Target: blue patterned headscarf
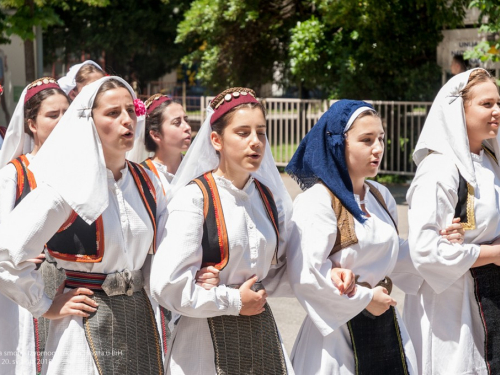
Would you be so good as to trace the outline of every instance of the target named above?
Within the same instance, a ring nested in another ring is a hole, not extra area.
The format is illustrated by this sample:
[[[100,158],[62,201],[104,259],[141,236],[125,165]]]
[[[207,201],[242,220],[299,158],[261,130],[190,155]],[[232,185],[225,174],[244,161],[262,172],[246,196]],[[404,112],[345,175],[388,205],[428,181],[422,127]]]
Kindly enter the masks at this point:
[[[348,171],[345,156],[345,129],[347,124],[353,122],[355,118],[351,119],[357,110],[364,107],[374,108],[369,104],[363,101],[341,100],[332,105],[301,142],[297,150],[285,170],[297,181],[302,189],[306,190],[320,180],[337,196],[343,205],[359,222],[363,223],[366,219],[363,212],[358,205],[354,198],[353,187]],[[358,110],[356,117],[360,114]]]

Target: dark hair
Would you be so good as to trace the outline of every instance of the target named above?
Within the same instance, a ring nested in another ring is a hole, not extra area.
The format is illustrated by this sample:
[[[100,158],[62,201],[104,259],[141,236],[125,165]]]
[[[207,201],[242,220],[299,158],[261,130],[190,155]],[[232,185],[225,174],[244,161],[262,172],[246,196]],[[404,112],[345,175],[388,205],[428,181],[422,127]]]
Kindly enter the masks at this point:
[[[243,103],[232,108],[226,113],[220,117],[217,121],[212,124],[212,130],[216,132],[218,135],[222,136],[225,129],[233,118],[235,112],[240,109],[244,108],[248,108],[252,109],[256,108],[260,109],[265,119],[266,115],[264,106],[259,102],[258,103],[252,102],[247,103]]]
[[[144,141],[146,149],[151,152],[156,152],[159,146],[155,143],[150,134],[150,131],[154,131],[162,133],[162,124],[164,120],[164,111],[167,107],[173,103],[181,104],[176,101],[171,100],[167,100],[154,109],[150,114],[146,116],[145,129],[145,136]]]
[[[86,82],[89,78],[90,74],[95,73],[101,73],[103,78],[105,76],[105,72],[93,64],[85,64],[80,68],[75,77],[75,82],[78,83],[82,83]]]
[[[113,78],[110,79],[105,81],[100,87],[97,92],[94,100],[92,109],[95,109],[98,105],[98,104],[100,97],[104,92],[118,88],[123,88],[127,89],[128,92],[129,90],[125,85],[125,84],[118,80]]]
[[[468,66],[467,62],[464,58],[463,55],[457,55],[454,55],[452,59],[454,63],[459,64],[461,71],[461,72],[465,72],[468,68]]]
[[[71,102],[69,98],[62,89],[56,88],[49,88],[39,92],[29,99],[24,105],[24,131],[31,137],[33,137],[33,133],[29,127],[28,120],[36,121],[36,118],[40,110],[43,101],[51,96],[58,94],[64,96],[68,101],[68,105]]]
[[[464,104],[472,100],[471,89],[478,84],[486,82],[490,82],[494,83],[498,90],[497,84],[495,78],[490,75],[486,70],[482,69],[476,69],[470,73],[469,79],[467,85],[460,91],[460,95],[462,96]]]

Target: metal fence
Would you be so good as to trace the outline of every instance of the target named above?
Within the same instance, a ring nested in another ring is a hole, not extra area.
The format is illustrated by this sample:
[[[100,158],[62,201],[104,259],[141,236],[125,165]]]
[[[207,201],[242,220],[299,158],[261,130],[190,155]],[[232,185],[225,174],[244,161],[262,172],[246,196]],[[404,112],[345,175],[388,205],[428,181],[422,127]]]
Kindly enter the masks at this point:
[[[385,153],[379,173],[405,175],[414,175],[416,167],[412,160],[412,154],[432,102],[366,101],[372,104],[380,115],[386,131],[385,144]],[[273,98],[260,99],[266,108],[268,126],[267,133],[272,152],[277,166],[286,166],[303,138],[307,133],[334,101]],[[186,110],[194,129],[201,125],[206,115],[206,108],[213,97],[186,97]]]

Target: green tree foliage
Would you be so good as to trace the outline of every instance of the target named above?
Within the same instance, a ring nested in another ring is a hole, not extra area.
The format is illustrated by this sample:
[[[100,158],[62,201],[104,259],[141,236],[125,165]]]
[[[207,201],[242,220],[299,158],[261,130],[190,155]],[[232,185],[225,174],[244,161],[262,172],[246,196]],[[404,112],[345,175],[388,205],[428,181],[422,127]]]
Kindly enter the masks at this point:
[[[55,10],[56,7],[68,8],[69,2],[62,0],[0,0],[0,7],[2,10],[0,20],[0,43],[10,43],[9,35],[17,35],[24,41],[25,59],[26,81],[29,82],[35,80],[35,73],[34,48],[33,41],[35,38],[34,27],[40,27],[44,30],[53,25],[61,25],[62,22]],[[105,6],[109,0],[79,0],[84,4],[92,6]]]
[[[440,85],[440,70],[436,63],[436,48],[442,37],[441,29],[455,27],[461,23],[469,0],[284,0],[261,1],[257,0],[194,0],[179,27],[177,41],[192,47],[192,52],[183,59],[187,64],[198,64],[199,76],[207,86],[215,90],[234,85],[247,85],[258,88],[261,84],[272,81],[274,71],[279,70],[282,84],[301,87],[303,94],[312,89],[326,97],[341,97],[404,100],[432,99]]]
[[[496,0],[474,0],[469,4],[470,8],[476,8],[480,10],[479,20],[485,20],[485,23],[481,24],[480,31],[486,33],[496,34],[500,33],[500,3]],[[478,59],[484,62],[489,61],[497,62],[500,61],[500,40],[497,38],[481,42],[472,51],[468,51],[463,55],[467,59],[473,58]]]
[[[44,37],[45,61],[50,62],[58,58],[64,58],[72,54],[77,56],[88,55],[95,60],[104,55],[106,63],[105,69],[112,74],[117,74],[131,80],[138,80],[140,84],[156,79],[178,66],[181,56],[186,53],[184,49],[174,43],[177,25],[182,18],[183,13],[187,7],[188,0],[169,1],[147,0],[138,1],[134,0],[109,0],[106,8],[90,7],[78,1],[74,1],[65,8],[57,9],[57,14],[64,24],[50,27]]]
[[[436,47],[442,38],[441,29],[448,27],[454,27],[462,22],[467,1],[428,0],[347,0],[343,1],[329,0],[312,1],[316,10],[307,21],[300,22],[291,30],[290,63],[292,79],[310,89],[320,86],[325,94],[334,97],[345,97],[365,99],[418,100],[432,99],[440,85],[440,70],[436,63]]]
[[[210,89],[217,91],[232,86],[250,86],[258,90],[260,86],[273,80],[273,73],[281,68],[286,61],[286,48],[289,38],[289,30],[294,25],[297,15],[301,10],[301,1],[285,0],[194,0],[185,15],[185,19],[179,24],[177,40],[192,50],[182,61],[190,66],[198,66],[198,76]]]

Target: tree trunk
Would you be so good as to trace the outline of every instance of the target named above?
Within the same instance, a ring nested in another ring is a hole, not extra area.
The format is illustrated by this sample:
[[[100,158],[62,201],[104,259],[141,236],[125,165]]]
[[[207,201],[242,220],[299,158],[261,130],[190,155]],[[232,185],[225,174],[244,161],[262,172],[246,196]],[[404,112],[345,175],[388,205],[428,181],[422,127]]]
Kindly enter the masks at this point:
[[[24,42],[25,64],[25,69],[27,85],[35,80],[35,64],[34,49],[34,45],[33,41],[29,40],[25,40]]]
[[[27,84],[35,80],[35,64],[34,49],[34,45],[33,41],[29,40],[24,40],[25,64],[25,68],[26,78]],[[34,0],[25,0],[25,5],[29,7],[30,11],[30,14],[33,18],[34,12]]]

